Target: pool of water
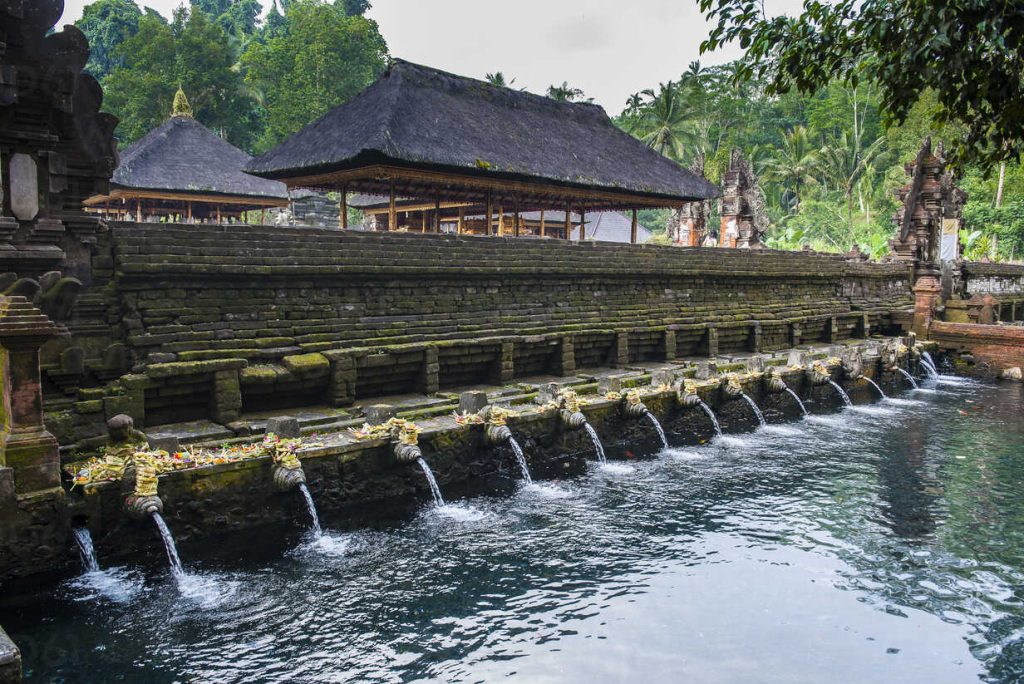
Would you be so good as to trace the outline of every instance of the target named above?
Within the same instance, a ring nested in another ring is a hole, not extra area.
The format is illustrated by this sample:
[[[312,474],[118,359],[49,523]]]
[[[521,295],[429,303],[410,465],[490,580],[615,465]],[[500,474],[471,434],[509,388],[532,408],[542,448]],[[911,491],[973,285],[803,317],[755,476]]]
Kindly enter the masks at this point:
[[[729,682],[929,682],[1020,681],[1024,676],[1024,398],[1020,385],[991,386],[950,379],[931,392],[908,392],[891,401],[725,438],[697,448],[669,449],[654,460],[594,464],[585,478],[523,487],[514,496],[474,497],[372,529],[342,530],[327,518],[325,536],[315,541],[271,529],[226,545],[182,547],[188,578],[175,584],[155,547],[151,566],[117,568],[80,577],[59,587],[0,594],[0,622],[24,649],[28,681],[220,682],[465,681],[589,682],[664,681]]]

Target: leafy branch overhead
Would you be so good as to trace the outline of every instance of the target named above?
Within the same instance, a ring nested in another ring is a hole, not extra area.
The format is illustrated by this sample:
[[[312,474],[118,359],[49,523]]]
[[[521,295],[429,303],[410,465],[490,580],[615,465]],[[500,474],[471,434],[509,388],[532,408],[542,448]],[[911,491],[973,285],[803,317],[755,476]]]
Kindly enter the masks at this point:
[[[708,38],[701,45],[702,54],[734,42],[747,52],[736,74],[742,80],[763,82],[769,96],[795,90],[810,95],[838,78],[855,86],[867,80],[877,84],[890,121],[902,124],[925,93],[933,91],[937,104],[932,113],[933,125],[961,124],[964,134],[952,143],[951,158],[961,164],[974,161],[990,166],[1002,161],[1019,160],[1024,150],[1024,17],[1020,3],[973,0],[951,3],[928,0],[843,0],[833,3],[808,0],[800,17],[767,16],[758,0],[700,0],[700,7],[713,24]]]

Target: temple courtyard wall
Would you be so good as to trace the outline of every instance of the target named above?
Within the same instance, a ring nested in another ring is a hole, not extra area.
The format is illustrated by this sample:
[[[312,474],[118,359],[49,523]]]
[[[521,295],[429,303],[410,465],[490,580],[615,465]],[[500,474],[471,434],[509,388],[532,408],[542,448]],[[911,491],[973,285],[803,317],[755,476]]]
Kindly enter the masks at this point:
[[[893,329],[893,314],[912,307],[910,268],[901,264],[870,264],[833,255],[755,250],[704,249],[411,234],[388,234],[241,226],[117,224],[100,237],[90,264],[91,282],[68,325],[72,337],[43,351],[48,425],[65,449],[97,437],[108,417],[127,412],[141,428],[206,418],[239,435],[249,430],[244,415],[318,404],[342,408],[383,397],[412,393],[425,394],[478,384],[500,384],[542,375],[571,375],[581,368],[621,367],[631,363],[778,350],[804,343],[838,341]],[[85,359],[78,377],[66,361]]]

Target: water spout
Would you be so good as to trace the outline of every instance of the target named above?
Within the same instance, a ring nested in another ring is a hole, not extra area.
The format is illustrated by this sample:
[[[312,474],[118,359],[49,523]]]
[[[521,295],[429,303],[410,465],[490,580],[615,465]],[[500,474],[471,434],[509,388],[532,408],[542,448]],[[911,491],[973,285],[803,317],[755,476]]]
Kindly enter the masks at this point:
[[[669,445],[666,434],[662,426],[655,416],[649,410],[645,410],[645,416],[652,422],[661,440],[663,447],[667,449]]]
[[[810,415],[804,404],[796,392],[787,386],[785,390],[796,402],[799,406],[804,416]]]
[[[827,382],[839,393],[843,400],[846,407],[852,407],[853,405],[851,399],[841,386],[832,379],[828,379]]]
[[[583,425],[583,429],[588,433],[593,443],[599,463],[606,463],[607,459],[600,439],[596,432],[589,422],[585,422]]]
[[[532,484],[532,479],[524,453],[520,445],[514,438],[510,436],[508,443],[514,452],[516,460],[521,472],[522,478],[526,484]]]
[[[888,398],[887,396],[880,386],[872,379],[866,376],[862,377],[876,389],[883,400]]]
[[[753,411],[762,427],[766,426],[766,421],[761,411],[752,398],[744,392],[741,392],[740,396],[746,401]]]
[[[928,351],[922,351],[921,358],[922,364],[931,376],[937,379],[940,376],[934,360]]]
[[[180,583],[186,576],[170,530],[159,512],[152,512],[151,516],[157,527],[161,536],[168,558],[171,571],[176,581]]]
[[[421,456],[416,461],[422,470],[428,483],[430,489],[436,506],[441,507],[446,505],[437,482],[429,466]]]
[[[84,527],[77,527],[73,529],[73,534],[77,545],[85,572],[89,573],[96,572],[100,570],[93,543],[88,529]]]
[[[903,368],[897,367],[896,370],[900,372],[911,384],[915,390],[919,389],[919,385],[912,375]]]
[[[717,437],[722,437],[723,433],[721,427],[717,418],[710,406],[708,405],[702,400],[698,398],[698,406],[700,406],[708,416],[712,423]]]
[[[311,531],[316,538],[322,536],[322,530],[316,508],[310,491],[304,481],[297,486],[304,499],[311,521]]]

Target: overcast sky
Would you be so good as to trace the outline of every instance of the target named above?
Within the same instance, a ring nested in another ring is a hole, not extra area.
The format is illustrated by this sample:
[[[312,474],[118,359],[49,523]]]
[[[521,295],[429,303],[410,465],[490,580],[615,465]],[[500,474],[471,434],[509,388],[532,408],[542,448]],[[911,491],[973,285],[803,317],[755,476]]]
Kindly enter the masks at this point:
[[[678,77],[691,61],[698,59],[699,44],[708,30],[694,0],[520,0],[500,3],[493,0],[373,0],[369,16],[376,20],[393,56],[481,79],[488,72],[500,71],[530,91],[541,93],[551,84],[567,83],[582,90],[613,115],[621,111],[629,94]],[[93,0],[67,0],[62,25],[81,17],[82,7]],[[167,16],[182,0],[141,0],[138,4],[149,6]],[[719,63],[738,56],[738,51],[725,51],[700,58],[703,64]],[[797,8],[800,0],[780,0]]]

